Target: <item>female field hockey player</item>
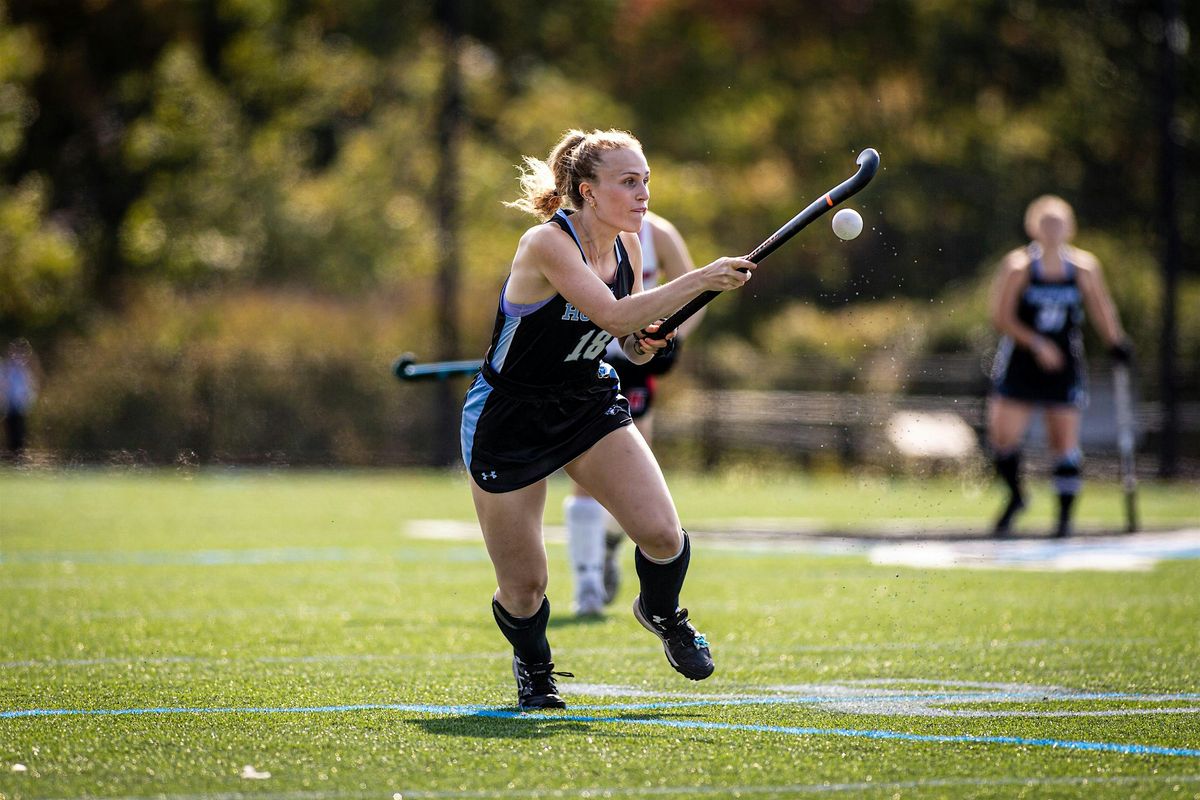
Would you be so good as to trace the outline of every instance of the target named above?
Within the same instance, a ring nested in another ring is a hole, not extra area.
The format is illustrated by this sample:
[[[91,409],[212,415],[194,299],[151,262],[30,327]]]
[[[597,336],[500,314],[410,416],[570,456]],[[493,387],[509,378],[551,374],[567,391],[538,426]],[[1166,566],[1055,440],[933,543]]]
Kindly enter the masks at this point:
[[[658,637],[673,668],[696,681],[710,676],[714,666],[706,639],[694,629],[678,601],[690,559],[689,543],[656,460],[634,425],[612,369],[600,359],[610,339],[620,337],[625,355],[634,363],[647,363],[668,341],[641,334],[706,290],[733,290],[747,282],[754,263],[725,257],[659,287],[643,291],[638,236],[649,203],[649,170],[639,142],[625,131],[567,131],[545,161],[527,157],[521,181],[523,196],[512,205],[545,220],[523,234],[501,292],[494,332],[482,370],[467,392],[460,437],[478,518],[499,585],[491,604],[498,627],[511,644],[520,709],[561,708],[546,630],[551,608],[545,594],[548,578],[542,526],[547,476],[561,468],[598,500],[636,543],[635,561],[641,592],[633,604],[636,620]]]
[[[567,547],[574,583],[574,612],[580,616],[594,616],[602,613],[604,607],[614,599],[620,583],[620,567],[617,552],[625,533],[610,529],[611,518],[600,503],[578,484],[572,483],[572,492],[564,501]],[[622,395],[627,399],[635,426],[647,443],[652,443],[653,407],[657,392],[656,379],[674,367],[681,342],[697,325],[705,309],[701,309],[682,324],[672,346],[644,364],[635,364],[625,358],[620,341],[614,338],[608,344],[604,358],[616,371]],[[674,280],[695,268],[685,242],[673,224],[652,212],[647,212],[638,236],[642,252],[642,283],[644,289],[657,286],[662,281]]]
[[[1021,444],[1034,408],[1041,408],[1055,465],[1052,479],[1060,502],[1055,536],[1069,536],[1073,504],[1082,484],[1082,456],[1079,445],[1080,414],[1087,401],[1081,324],[1085,307],[1114,360],[1129,361],[1131,348],[1103,279],[1100,264],[1093,254],[1069,245],[1076,231],[1073,208],[1059,197],[1048,195],[1035,199],[1026,210],[1025,228],[1032,241],[1028,246],[1010,252],[1002,261],[993,291],[991,315],[994,326],[1002,335],[993,366],[993,391],[988,404],[988,435],[996,470],[1009,489],[1010,497],[993,530],[997,537],[1009,534],[1015,517],[1026,505],[1020,479]]]

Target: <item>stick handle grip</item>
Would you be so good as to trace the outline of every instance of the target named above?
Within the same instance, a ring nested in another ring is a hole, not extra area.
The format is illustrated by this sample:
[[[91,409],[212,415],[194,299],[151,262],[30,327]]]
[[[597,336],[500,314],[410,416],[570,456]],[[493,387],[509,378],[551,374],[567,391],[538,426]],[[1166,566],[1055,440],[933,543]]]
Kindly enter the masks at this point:
[[[722,293],[715,290],[707,290],[694,298],[664,321],[653,335],[656,338],[662,338],[678,328],[681,324]],[[642,334],[649,335],[647,331],[643,330]]]

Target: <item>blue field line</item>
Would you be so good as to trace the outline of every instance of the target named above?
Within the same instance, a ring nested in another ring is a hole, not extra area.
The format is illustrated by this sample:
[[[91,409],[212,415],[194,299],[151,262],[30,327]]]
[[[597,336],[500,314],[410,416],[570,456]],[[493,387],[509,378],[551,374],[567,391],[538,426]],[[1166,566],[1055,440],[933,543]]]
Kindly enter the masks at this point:
[[[414,704],[355,704],[351,705],[282,707],[211,707],[199,708],[171,707],[116,709],[39,709],[0,711],[0,719],[75,716],[112,716],[190,714],[266,714],[333,713],[363,711],[395,711],[442,716],[464,716],[536,722],[579,722],[599,724],[662,727],[681,729],[770,733],[794,736],[832,736],[925,743],[998,744],[1136,755],[1152,755],[1200,758],[1200,749],[1166,747],[1151,745],[1008,736],[923,734],[876,729],[823,728],[678,720],[648,719],[549,713],[530,714],[509,709],[464,705],[453,706]]]

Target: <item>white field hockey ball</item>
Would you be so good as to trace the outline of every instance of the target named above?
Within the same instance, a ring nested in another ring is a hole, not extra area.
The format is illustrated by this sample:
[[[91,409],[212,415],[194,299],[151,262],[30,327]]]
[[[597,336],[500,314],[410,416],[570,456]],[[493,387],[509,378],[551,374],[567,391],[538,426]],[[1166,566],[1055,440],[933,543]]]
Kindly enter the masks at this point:
[[[835,213],[832,219],[832,227],[835,234],[843,240],[850,240],[855,238],[861,233],[864,223],[859,213],[851,209],[841,209]]]

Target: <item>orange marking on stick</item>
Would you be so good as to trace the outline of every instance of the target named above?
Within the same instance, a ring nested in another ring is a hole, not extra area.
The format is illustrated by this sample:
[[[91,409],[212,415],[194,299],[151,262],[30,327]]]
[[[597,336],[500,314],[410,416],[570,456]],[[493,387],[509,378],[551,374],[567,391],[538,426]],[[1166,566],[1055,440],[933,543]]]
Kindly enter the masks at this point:
[[[834,204],[829,194],[828,196],[828,193],[825,197],[826,202],[829,207],[833,207]]]

